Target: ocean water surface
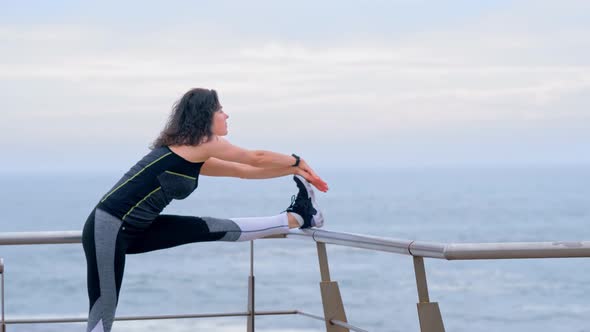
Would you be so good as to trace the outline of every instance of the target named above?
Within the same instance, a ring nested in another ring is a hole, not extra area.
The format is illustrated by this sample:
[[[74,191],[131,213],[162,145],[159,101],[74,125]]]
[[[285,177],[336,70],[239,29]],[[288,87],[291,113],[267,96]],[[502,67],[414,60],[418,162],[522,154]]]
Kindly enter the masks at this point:
[[[330,185],[330,193],[317,195],[326,217],[325,229],[403,239],[446,242],[590,241],[590,169],[582,166],[539,167],[481,167],[372,170],[318,170]],[[589,258],[551,259],[448,261],[425,259],[431,301],[438,302],[447,331],[590,331]],[[209,242],[191,244],[139,255],[128,255],[117,315],[177,314],[246,311],[250,243]],[[338,281],[349,323],[371,331],[419,331],[416,307],[417,293],[411,257],[382,252],[327,245],[332,279]],[[85,260],[81,244],[27,246],[0,246],[0,255],[5,261],[5,311],[8,319],[31,317],[86,316],[88,309]],[[0,174],[2,211],[0,232],[81,230],[86,217],[97,201],[123,174],[78,173]],[[319,289],[320,276],[315,245],[309,241],[294,239],[255,240],[256,309],[261,311],[298,309],[318,315],[323,314]],[[171,203],[163,213],[225,217],[268,215],[279,213],[289,205],[295,186],[291,179],[249,180],[201,177],[199,188],[187,199]],[[112,331],[245,331],[245,318],[209,318],[205,319],[116,322]],[[321,331],[324,324],[305,316],[259,316],[256,321],[257,331]],[[9,325],[9,332],[64,331],[84,331],[84,324]]]

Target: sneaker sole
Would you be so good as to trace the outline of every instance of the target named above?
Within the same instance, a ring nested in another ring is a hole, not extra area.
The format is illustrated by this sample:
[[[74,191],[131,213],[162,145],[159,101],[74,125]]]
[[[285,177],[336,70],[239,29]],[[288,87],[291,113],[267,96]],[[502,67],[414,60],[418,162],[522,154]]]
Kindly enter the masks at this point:
[[[312,216],[312,220],[315,225],[311,226],[319,228],[323,226],[324,222],[324,218],[322,212],[317,203],[315,199],[315,193],[310,183],[303,177],[299,175],[295,175],[303,184],[305,187],[307,191],[308,195],[311,199],[312,204],[313,208],[317,211],[316,215]]]

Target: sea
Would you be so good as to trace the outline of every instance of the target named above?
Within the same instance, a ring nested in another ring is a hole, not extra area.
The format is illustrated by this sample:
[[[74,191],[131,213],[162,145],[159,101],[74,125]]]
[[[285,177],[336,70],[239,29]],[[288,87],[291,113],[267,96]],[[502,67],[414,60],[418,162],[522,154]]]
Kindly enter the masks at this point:
[[[451,243],[547,241],[590,241],[590,167],[582,165],[536,165],[532,166],[463,166],[374,169],[315,169],[329,183],[330,191],[316,195],[326,219],[325,230],[365,234],[389,238]],[[590,331],[590,258],[449,261],[425,258],[430,301],[438,302],[446,331],[456,332]],[[241,312],[247,311],[250,242],[208,242],[190,244],[153,252],[127,256],[117,316]],[[338,283],[349,323],[369,331],[419,331],[417,308],[418,296],[411,256],[327,244],[331,278]],[[73,317],[86,317],[88,310],[85,258],[81,244],[0,246],[0,254],[5,264],[5,314],[7,319]],[[119,172],[72,173],[61,171],[0,173],[1,232],[80,231],[90,211],[126,170]],[[287,238],[254,240],[254,268],[257,310],[298,310],[323,316],[319,284],[320,278],[316,246],[310,240]],[[185,200],[173,201],[162,213],[217,217],[242,217],[276,215],[287,207],[297,187],[290,177],[262,180],[208,177],[201,176],[198,190]],[[113,331],[167,331],[171,332],[216,331],[225,332],[246,331],[246,318],[235,317],[146,321],[115,321]],[[300,332],[325,331],[324,322],[300,315],[257,316],[256,330],[262,332]],[[63,332],[86,331],[83,323],[59,323],[55,324],[12,324],[6,329],[10,332]]]

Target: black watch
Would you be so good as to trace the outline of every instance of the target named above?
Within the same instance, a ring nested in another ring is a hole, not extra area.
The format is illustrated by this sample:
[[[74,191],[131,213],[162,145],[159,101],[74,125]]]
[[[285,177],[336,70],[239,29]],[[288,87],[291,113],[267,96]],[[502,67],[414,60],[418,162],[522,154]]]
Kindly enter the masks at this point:
[[[292,155],[296,160],[295,164],[292,165],[292,167],[296,167],[299,166],[300,162],[300,157],[295,154],[292,154]]]

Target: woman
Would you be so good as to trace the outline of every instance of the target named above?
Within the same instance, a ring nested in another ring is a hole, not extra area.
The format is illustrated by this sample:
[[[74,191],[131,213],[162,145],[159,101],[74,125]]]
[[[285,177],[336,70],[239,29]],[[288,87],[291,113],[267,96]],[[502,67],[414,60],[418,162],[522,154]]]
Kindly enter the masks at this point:
[[[231,144],[223,138],[227,133],[227,114],[223,111],[215,91],[204,89],[191,89],[176,103],[166,126],[154,143],[151,151],[135,165],[105,194],[89,216],[84,226],[82,240],[87,262],[87,277],[90,306],[87,332],[111,331],[121,286],[126,254],[133,254],[168,248],[188,243],[208,241],[247,241],[270,235],[287,233],[290,228],[322,227],[324,219],[316,203],[311,185],[326,193],[328,186],[306,162],[295,155],[290,156],[268,151],[250,151]],[[198,175],[235,177],[251,179],[273,178],[292,174],[299,189],[297,196],[292,197],[291,204],[282,214],[266,217],[222,219],[209,217],[166,215],[159,214],[173,199],[184,199],[194,191],[198,184]]]

